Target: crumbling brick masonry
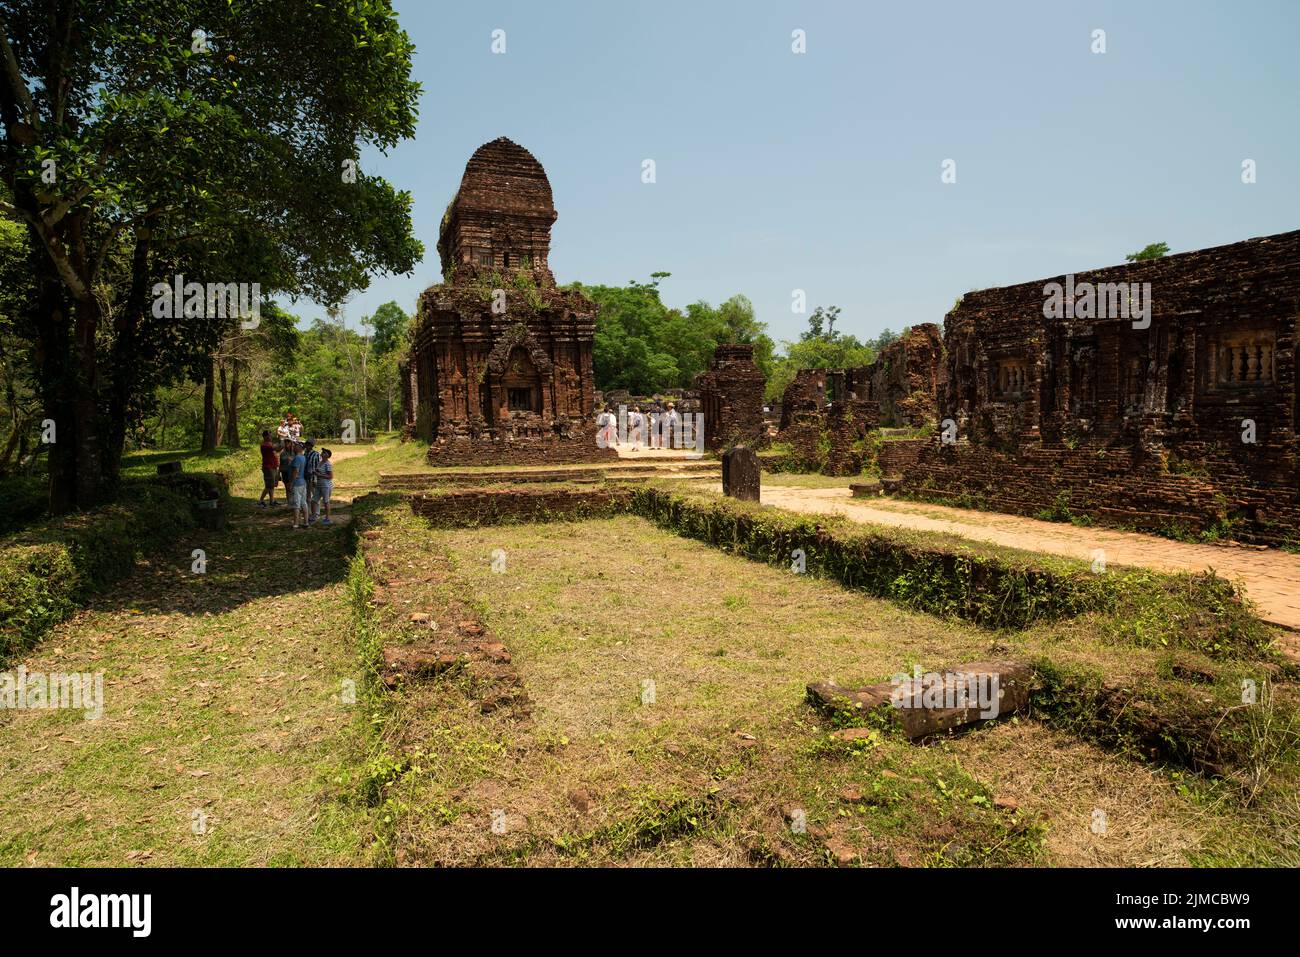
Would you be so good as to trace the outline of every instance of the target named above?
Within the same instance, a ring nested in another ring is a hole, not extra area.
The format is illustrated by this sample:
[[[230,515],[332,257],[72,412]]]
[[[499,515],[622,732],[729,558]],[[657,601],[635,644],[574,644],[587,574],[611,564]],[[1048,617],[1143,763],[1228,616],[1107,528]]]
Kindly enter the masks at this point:
[[[1210,532],[1268,544],[1300,541],[1300,398],[1296,391],[1295,340],[1300,301],[1300,231],[1178,255],[967,294],[945,318],[946,378],[939,401],[940,433],[905,473],[899,489],[921,497],[1019,513],[1093,519],[1165,532]]]
[[[696,384],[704,417],[705,445],[709,451],[717,452],[737,443],[744,443],[756,449],[766,442],[766,427],[763,414],[763,396],[766,383],[766,376],[753,361],[753,344],[725,344],[717,346],[709,369],[697,376]]]

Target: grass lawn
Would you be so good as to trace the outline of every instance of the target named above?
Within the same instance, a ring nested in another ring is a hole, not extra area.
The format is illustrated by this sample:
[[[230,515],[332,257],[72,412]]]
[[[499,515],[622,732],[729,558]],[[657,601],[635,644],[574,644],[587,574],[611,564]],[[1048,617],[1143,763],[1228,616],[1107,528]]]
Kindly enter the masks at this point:
[[[788,473],[763,471],[761,478],[762,485],[803,488],[846,488],[850,485],[868,481],[872,478],[866,475],[844,476],[828,476],[815,473]]]
[[[349,556],[344,525],[293,532],[287,510],[261,511],[251,505],[260,481],[235,479],[231,526],[225,531],[197,531],[139,565],[133,574],[56,629],[23,663],[30,672],[104,672],[104,717],[91,722],[75,711],[0,711],[0,865],[276,865],[363,864],[373,861],[374,812],[355,800],[346,783],[352,768],[363,765],[372,742],[359,711],[345,702],[344,680],[362,684],[345,584]],[[187,470],[232,469],[257,455],[254,449],[209,456],[181,454]],[[165,452],[131,457],[130,468],[149,474],[157,462],[179,457]],[[206,552],[206,573],[192,572],[194,548]],[[400,451],[379,447],[372,453],[394,459]]]
[[[326,442],[321,445],[332,450],[336,464],[336,487],[350,486],[377,487],[379,473],[423,471],[426,467],[427,442],[402,442],[394,435],[385,435],[372,444],[344,444],[340,442]],[[217,472],[226,476],[233,493],[256,498],[262,487],[259,450],[255,445],[234,450],[222,448],[213,453],[205,454],[193,449],[153,451],[128,454],[124,460],[124,473],[131,475],[153,475],[159,463],[180,460],[185,471],[200,472]]]
[[[209,456],[164,452],[130,457],[130,470],[150,475],[158,461],[181,457],[187,470],[227,471],[234,495],[229,529],[188,533],[60,625],[22,663],[31,672],[104,672],[104,717],[92,722],[73,711],[0,711],[0,865],[827,865],[1147,865],[1300,863],[1300,780],[1293,751],[1270,762],[1268,783],[1247,803],[1234,783],[1123,757],[1027,716],[924,745],[910,744],[884,722],[857,729],[848,741],[803,701],[806,683],[827,678],[848,686],[989,657],[1049,657],[1056,665],[1093,667],[1119,683],[1160,679],[1176,698],[1219,695],[1264,663],[1131,643],[1100,612],[1022,631],[994,631],[902,608],[818,578],[737,557],[631,517],[435,531],[394,494],[354,505],[366,518],[366,563],[353,558],[346,526],[292,531],[287,513],[253,508],[260,482],[255,448]],[[528,702],[489,710],[479,675],[460,669],[386,690],[372,681],[377,646],[413,645],[427,635],[411,616],[422,611],[483,624],[507,650]],[[358,490],[375,486],[379,472],[423,469],[425,447],[386,441],[340,449],[337,482]],[[1214,685],[1169,679],[1175,659],[1220,671]],[[1275,720],[1294,723],[1295,685],[1283,685]],[[205,550],[206,572],[191,571],[195,548]]]
[[[911,612],[826,582],[737,558],[631,518],[434,532],[396,503],[382,511],[384,560],[393,569],[428,568],[432,556],[445,557],[449,574],[439,581],[402,580],[400,605],[379,610],[392,634],[413,635],[405,613],[457,601],[469,604],[510,652],[532,703],[530,718],[478,713],[471,683],[453,678],[412,684],[388,702],[383,737],[394,771],[384,782],[385,806],[396,820],[386,839],[397,863],[695,865],[864,863],[912,865],[1172,865],[1192,863],[1297,863],[1294,766],[1285,767],[1269,801],[1246,809],[1223,784],[1122,758],[1031,719],[1012,719],[925,746],[911,744],[884,727],[846,744],[803,701],[806,682],[830,678],[844,685],[880,681],[917,663],[928,670],[979,658],[1051,654],[1138,678],[1168,666],[1164,651],[1110,645],[1099,622],[1084,619],[1023,633],[998,633]],[[492,571],[492,554],[505,552],[505,573]],[[1107,816],[1106,834],[1093,829],[1098,809]]]

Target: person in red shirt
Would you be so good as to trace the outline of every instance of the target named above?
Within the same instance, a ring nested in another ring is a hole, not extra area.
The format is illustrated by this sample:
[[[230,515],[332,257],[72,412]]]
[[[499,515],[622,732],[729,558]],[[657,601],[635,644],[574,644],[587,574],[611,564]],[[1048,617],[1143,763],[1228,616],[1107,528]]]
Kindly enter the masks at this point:
[[[273,494],[278,483],[280,464],[278,454],[269,431],[263,431],[260,448],[261,454],[261,464],[264,482],[264,489],[259,498],[258,507],[265,507],[271,506],[277,505]]]

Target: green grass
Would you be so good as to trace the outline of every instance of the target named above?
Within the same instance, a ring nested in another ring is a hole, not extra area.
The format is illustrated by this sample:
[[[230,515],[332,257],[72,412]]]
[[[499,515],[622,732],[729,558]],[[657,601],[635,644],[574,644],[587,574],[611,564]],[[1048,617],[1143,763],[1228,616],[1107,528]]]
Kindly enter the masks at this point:
[[[764,471],[761,477],[762,486],[805,488],[846,488],[853,484],[869,481],[871,477],[866,475],[848,476],[827,476],[816,473],[772,472]]]
[[[343,582],[348,534],[342,527],[293,533],[283,515],[256,512],[244,503],[225,532],[194,531],[151,559],[51,635],[24,663],[30,671],[104,672],[105,714],[98,722],[60,711],[0,712],[0,864],[62,866],[178,865],[263,866],[362,864],[372,861],[373,815],[343,782],[365,762],[368,737],[362,712],[342,701],[343,681],[363,678],[349,636],[349,605]],[[207,574],[191,573],[191,550],[197,546],[207,553]]]
[[[917,663],[928,669],[989,656],[1047,658],[1064,668],[1099,669],[1117,682],[1145,682],[1192,695],[1204,686],[1169,680],[1169,650],[1116,643],[1114,617],[1101,611],[1023,631],[996,632],[899,608],[829,581],[736,557],[629,516],[589,521],[561,536],[548,524],[437,531],[414,519],[397,500],[368,502],[381,538],[365,543],[377,574],[402,579],[374,611],[380,633],[401,641],[408,610],[465,602],[510,650],[531,700],[531,723],[476,712],[474,685],[452,678],[412,686],[395,696],[380,733],[405,770],[383,787],[396,859],[418,864],[822,865],[837,854],[862,863],[918,865],[1277,863],[1300,861],[1300,851],[1285,839],[1298,817],[1286,808],[1293,758],[1278,760],[1265,797],[1247,806],[1236,787],[1118,753],[1037,721],[1013,719],[921,748],[884,729],[865,742],[840,742],[802,700],[805,682],[830,677],[847,686],[877,681]],[[1212,696],[1226,701],[1240,674],[1257,672],[1261,663],[1238,659],[1223,665]],[[1115,823],[1105,840],[1089,830],[1090,814],[1105,807]],[[448,573],[436,583],[410,577],[415,567],[424,575],[446,562]],[[787,812],[801,809],[810,829],[795,834]],[[643,678],[657,682],[654,705],[642,704]],[[490,557],[499,548],[508,556],[504,574],[493,572]],[[494,808],[507,816],[504,835],[489,828]]]

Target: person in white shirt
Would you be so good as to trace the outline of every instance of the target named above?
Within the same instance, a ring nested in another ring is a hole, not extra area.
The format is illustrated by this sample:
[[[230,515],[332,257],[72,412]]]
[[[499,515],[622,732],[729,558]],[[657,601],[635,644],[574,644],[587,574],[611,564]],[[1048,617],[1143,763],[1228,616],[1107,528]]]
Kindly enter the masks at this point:
[[[645,418],[637,405],[629,415],[628,419],[629,427],[629,433],[634,451],[640,449],[640,444],[644,438],[643,433]]]
[[[669,403],[664,417],[663,448],[675,448],[674,441],[680,446],[680,437],[679,432],[681,419],[673,403]]]
[[[617,443],[614,434],[614,417],[607,406],[597,417],[597,423],[599,432],[603,446],[607,448],[612,447]]]

